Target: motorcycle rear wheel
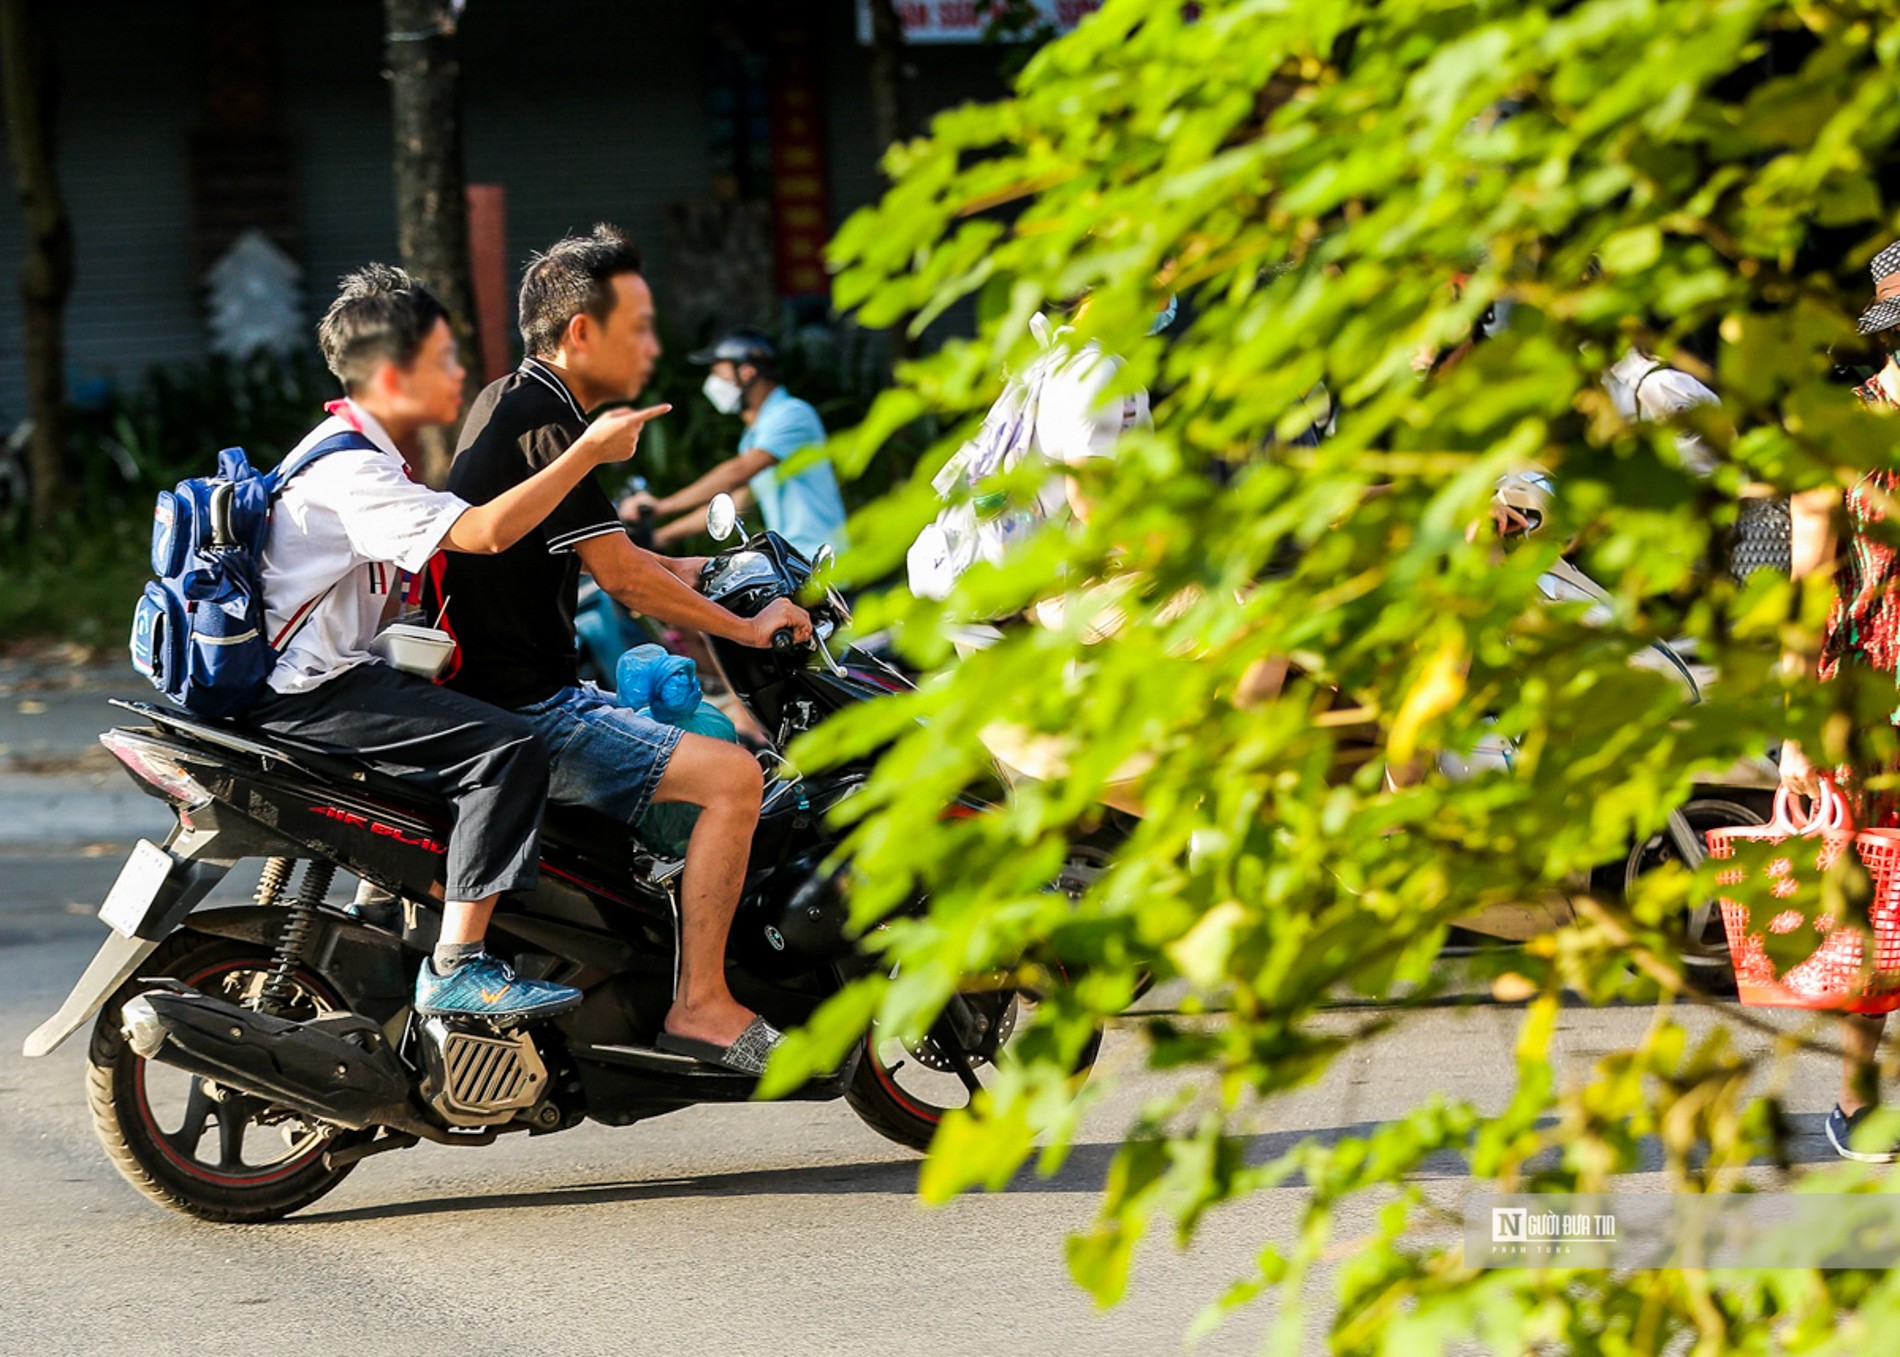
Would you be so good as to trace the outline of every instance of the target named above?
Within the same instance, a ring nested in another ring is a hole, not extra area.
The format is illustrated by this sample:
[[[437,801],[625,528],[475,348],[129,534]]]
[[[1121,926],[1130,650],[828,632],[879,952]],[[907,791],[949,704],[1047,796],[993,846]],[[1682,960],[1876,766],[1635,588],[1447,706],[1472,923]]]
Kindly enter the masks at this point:
[[[144,1059],[131,1051],[121,1030],[121,1006],[152,986],[136,978],[116,992],[102,1010],[93,1030],[88,1056],[87,1093],[95,1128],[113,1166],[141,1194],[170,1210],[218,1223],[255,1223],[277,1219],[315,1203],[347,1177],[354,1164],[331,1168],[323,1160],[326,1151],[365,1133],[345,1131],[339,1136],[258,1100]],[[182,932],[167,940],[141,969],[143,977],[171,976],[201,991],[237,999],[270,971],[271,952],[255,944]],[[301,969],[294,975],[291,1005],[283,1016],[300,1020],[343,1007],[332,988],[317,975]],[[177,1110],[181,1088],[183,1106],[175,1129],[163,1129]],[[216,1142],[213,1159],[201,1157],[210,1139]]]

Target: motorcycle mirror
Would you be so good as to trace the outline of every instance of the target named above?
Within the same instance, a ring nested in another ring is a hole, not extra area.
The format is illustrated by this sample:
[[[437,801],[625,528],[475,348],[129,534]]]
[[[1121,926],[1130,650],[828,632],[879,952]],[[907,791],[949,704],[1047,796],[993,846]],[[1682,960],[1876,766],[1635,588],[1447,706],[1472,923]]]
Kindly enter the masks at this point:
[[[715,541],[723,542],[732,537],[738,525],[738,517],[735,503],[729,494],[721,493],[713,498],[708,507],[707,516],[707,530]]]

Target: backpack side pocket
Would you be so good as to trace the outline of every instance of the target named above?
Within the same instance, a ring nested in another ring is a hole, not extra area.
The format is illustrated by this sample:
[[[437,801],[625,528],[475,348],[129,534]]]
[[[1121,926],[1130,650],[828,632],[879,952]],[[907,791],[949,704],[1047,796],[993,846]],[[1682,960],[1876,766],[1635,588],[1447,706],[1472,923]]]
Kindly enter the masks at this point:
[[[148,582],[135,608],[130,644],[132,664],[160,691],[175,699],[182,686],[186,669],[184,657],[185,639],[189,631],[190,621],[183,599],[159,582]]]

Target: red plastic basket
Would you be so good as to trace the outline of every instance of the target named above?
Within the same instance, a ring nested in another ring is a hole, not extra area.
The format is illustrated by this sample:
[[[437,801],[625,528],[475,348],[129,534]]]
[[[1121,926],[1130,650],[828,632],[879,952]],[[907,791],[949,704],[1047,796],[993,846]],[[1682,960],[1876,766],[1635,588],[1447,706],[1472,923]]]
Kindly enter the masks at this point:
[[[1854,830],[1844,796],[1825,781],[1811,821],[1797,825],[1788,792],[1778,792],[1771,822],[1762,826],[1711,829],[1705,834],[1712,859],[1735,861],[1739,846],[1789,844],[1786,856],[1771,856],[1760,870],[1773,881],[1769,892],[1783,905],[1755,928],[1749,904],[1719,896],[1739,997],[1744,1005],[1883,1014],[1900,1008],[1900,830]],[[1820,879],[1850,844],[1856,850],[1873,883],[1872,939],[1860,928],[1836,925],[1831,917],[1817,912]],[[1823,937],[1809,957],[1780,972],[1766,948],[1765,935],[1790,933],[1808,925]],[[1737,885],[1747,880],[1750,868],[1738,863],[1717,873],[1717,885]]]

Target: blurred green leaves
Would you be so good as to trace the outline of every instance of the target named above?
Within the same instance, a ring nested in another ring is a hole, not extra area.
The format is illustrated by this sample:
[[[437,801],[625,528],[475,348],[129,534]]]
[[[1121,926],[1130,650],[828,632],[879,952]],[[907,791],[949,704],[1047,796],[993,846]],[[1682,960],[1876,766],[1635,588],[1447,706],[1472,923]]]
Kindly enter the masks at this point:
[[[1262,1185],[1297,1180],[1311,1194],[1297,1235],[1272,1241],[1214,1311],[1271,1294],[1293,1351],[1342,1203],[1366,1193],[1383,1208],[1332,1277],[1334,1351],[1432,1352],[1458,1342],[1599,1352],[1825,1350],[1837,1312],[1885,1313],[1895,1290],[1828,1273],[1718,1277],[1468,1272],[1445,1236],[1410,1231],[1425,1208],[1406,1179],[1435,1154],[1490,1182],[1570,1190],[1635,1170],[1658,1145],[1673,1183],[1701,1191],[1781,1147],[1778,1110],[1745,1094],[1763,1037],[1688,1042],[1668,1015],[1686,909],[1713,891],[1712,870],[1660,872],[1630,899],[1587,890],[1691,794],[1790,733],[1831,759],[1892,760],[1892,679],[1784,683],[1781,651],[1812,652],[1828,601],[1824,585],[1728,579],[1723,554],[1742,488],[1844,487],[1892,458],[1897,428],[1859,409],[1842,376],[1877,360],[1855,338],[1869,258],[1894,236],[1900,30],[1879,7],[1823,0],[1580,0],[1576,3],[1115,0],[1027,62],[1009,102],[956,109],[886,159],[894,187],[833,242],[837,300],[867,324],[922,323],[964,297],[978,299],[982,331],[904,369],[842,461],[861,468],[920,410],[965,433],[1033,350],[1028,318],[1046,308],[1125,362],[1116,390],[1149,389],[1156,425],[1081,472],[1091,521],[1054,524],[1004,567],[973,569],[944,608],[896,592],[863,600],[861,626],[896,626],[922,691],[828,725],[795,752],[804,766],[889,747],[849,812],[857,924],[875,931],[880,973],[828,1008],[773,1073],[780,1085],[845,1050],[872,1021],[916,1032],[960,981],[1054,956],[1051,1038],[1024,1046],[970,1109],[947,1119],[923,1182],[928,1196],[1006,1184],[1043,1136],[1045,1168],[1074,1134],[1074,1053],[1151,976],[1175,999],[1176,1016],[1122,1024],[1169,1086],[1126,1131],[1095,1225],[1069,1246],[1076,1279],[1106,1303],[1139,1283],[1137,1246],[1159,1213],[1190,1235],[1207,1210]],[[1491,1116],[1418,1089],[1419,1110],[1373,1132],[1251,1163],[1243,1132],[1274,1100],[1456,983],[1526,999],[1514,1098]],[[1633,346],[1707,377],[1724,404],[1682,418],[1724,462],[1706,482],[1683,468],[1672,428],[1623,424],[1600,379]],[[1666,1003],[1644,1044],[1566,1074],[1550,1064],[1558,994]],[[1458,975],[1433,961],[1450,925],[1484,910],[1578,900],[1579,923]],[[925,483],[956,438],[853,526],[862,578],[895,564],[937,506]],[[1507,551],[1482,526],[1495,478],[1534,463],[1555,475],[1547,530]],[[1066,596],[1065,619],[956,660],[943,624]],[[1048,755],[992,816],[941,820],[953,795],[990,788],[998,743]],[[1642,657],[1681,637],[1720,675],[1700,704]],[[1568,551],[1609,591],[1601,605],[1546,602],[1538,581]],[[1050,890],[1070,843],[1113,842],[1112,865],[1075,894]],[[1513,766],[1453,777],[1446,768],[1501,734],[1514,740]],[[1080,622],[1111,579],[1125,623],[1105,638]],[[1290,442],[1320,409],[1337,411],[1336,434],[1316,448]],[[1358,1027],[1329,1010],[1349,994],[1383,1005]],[[1147,334],[1168,292],[1184,303],[1174,330]],[[1495,334],[1467,344],[1495,303]]]

